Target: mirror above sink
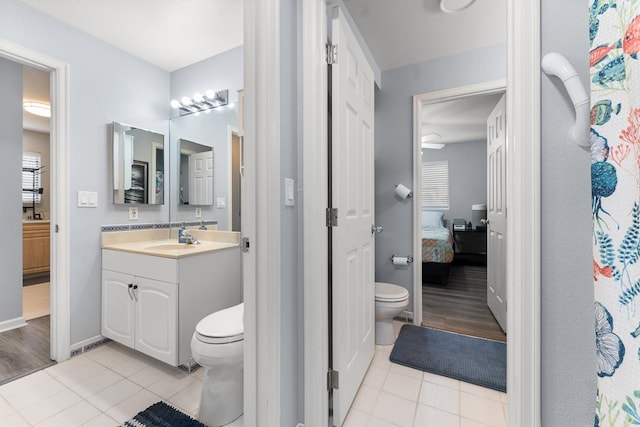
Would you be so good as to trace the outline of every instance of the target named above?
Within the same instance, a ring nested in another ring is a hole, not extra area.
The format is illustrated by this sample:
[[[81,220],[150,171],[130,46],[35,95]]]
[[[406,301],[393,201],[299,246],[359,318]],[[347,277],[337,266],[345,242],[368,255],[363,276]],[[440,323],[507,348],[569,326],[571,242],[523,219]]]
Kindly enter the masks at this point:
[[[240,209],[239,201],[234,199],[233,176],[239,173],[232,160],[234,134],[237,141],[238,116],[235,101],[230,104],[200,113],[180,116],[171,118],[169,144],[171,174],[168,178],[171,222],[217,221],[218,230],[232,230],[230,214]]]

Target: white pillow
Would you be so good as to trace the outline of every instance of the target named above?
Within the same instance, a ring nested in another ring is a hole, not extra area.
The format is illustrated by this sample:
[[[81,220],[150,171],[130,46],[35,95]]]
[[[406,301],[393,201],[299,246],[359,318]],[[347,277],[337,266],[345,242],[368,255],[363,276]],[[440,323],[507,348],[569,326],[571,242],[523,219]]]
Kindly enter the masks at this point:
[[[422,211],[422,228],[439,228],[443,227],[443,212],[433,211]]]

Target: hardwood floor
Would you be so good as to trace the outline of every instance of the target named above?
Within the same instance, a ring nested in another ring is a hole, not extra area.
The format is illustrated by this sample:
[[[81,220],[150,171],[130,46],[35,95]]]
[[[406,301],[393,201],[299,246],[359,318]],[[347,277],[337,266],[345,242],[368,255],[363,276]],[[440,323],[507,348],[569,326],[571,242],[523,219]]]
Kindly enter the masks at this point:
[[[20,377],[49,366],[56,363],[50,359],[50,316],[44,316],[36,319],[29,320],[27,326],[0,333],[0,385]]]
[[[486,267],[479,265],[469,265],[453,264],[450,271],[450,275],[446,286],[439,285],[423,284],[423,315],[422,326],[484,338],[506,342],[506,335],[502,330],[493,316],[486,303]]]

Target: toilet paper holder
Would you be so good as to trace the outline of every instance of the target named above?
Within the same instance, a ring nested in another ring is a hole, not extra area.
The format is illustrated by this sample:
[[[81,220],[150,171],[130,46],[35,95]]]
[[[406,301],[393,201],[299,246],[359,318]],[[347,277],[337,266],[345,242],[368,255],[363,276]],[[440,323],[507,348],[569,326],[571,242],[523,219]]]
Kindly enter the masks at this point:
[[[413,256],[410,255],[406,256],[399,256],[394,254],[390,256],[390,259],[393,264],[395,264],[396,258],[402,258],[402,259],[406,258],[406,263],[409,264],[413,263]]]

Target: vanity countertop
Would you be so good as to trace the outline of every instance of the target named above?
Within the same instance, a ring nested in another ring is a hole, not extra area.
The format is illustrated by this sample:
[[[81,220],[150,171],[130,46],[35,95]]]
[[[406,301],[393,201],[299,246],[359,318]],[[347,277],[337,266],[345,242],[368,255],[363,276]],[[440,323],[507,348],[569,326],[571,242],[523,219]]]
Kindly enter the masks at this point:
[[[180,258],[192,255],[215,251],[239,246],[238,242],[228,242],[204,240],[197,244],[179,244],[176,239],[163,239],[161,240],[149,240],[128,242],[116,243],[103,243],[102,248],[119,251],[170,258]]]

